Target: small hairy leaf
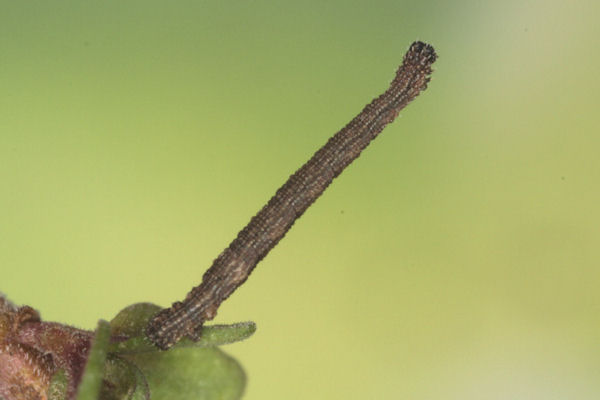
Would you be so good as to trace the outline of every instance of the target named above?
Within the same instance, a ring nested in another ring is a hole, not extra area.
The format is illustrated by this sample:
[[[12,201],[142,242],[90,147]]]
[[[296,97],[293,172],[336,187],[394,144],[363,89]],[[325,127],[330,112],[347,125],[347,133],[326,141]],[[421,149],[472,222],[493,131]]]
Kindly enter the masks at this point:
[[[130,337],[143,336],[145,328],[150,318],[162,309],[158,306],[151,303],[137,303],[126,307],[119,312],[110,322],[112,335],[115,336],[120,335]]]
[[[229,325],[217,325],[204,327],[200,341],[183,340],[168,351],[162,351],[148,340],[145,331],[148,321],[162,308],[149,303],[139,303],[127,307],[117,314],[110,324],[112,340],[108,347],[108,356],[101,395],[101,400],[159,400],[163,399],[192,400],[237,400],[242,396],[245,385],[245,374],[240,365],[232,358],[214,346],[242,340],[252,335],[256,329],[254,322],[245,322]]]
[[[148,384],[143,374],[135,365],[128,361],[110,354],[105,367],[104,381],[101,390],[99,398],[103,400],[147,400],[151,399]]]
[[[53,375],[48,389],[47,394],[49,400],[62,400],[66,399],[67,395],[68,385],[68,379],[67,375],[62,368]]]
[[[152,352],[158,351],[158,348],[147,339],[144,331],[149,319],[162,309],[155,305],[148,303],[138,303],[127,307],[118,313],[116,317],[111,321],[112,336],[116,337],[121,336],[123,340],[118,340],[110,345],[109,350],[112,353],[125,354],[129,353]],[[217,346],[243,340],[252,335],[256,330],[256,326],[254,322],[242,322],[229,325],[214,325],[204,327],[200,339],[196,342],[185,339],[176,345],[175,348],[190,347],[200,347]]]

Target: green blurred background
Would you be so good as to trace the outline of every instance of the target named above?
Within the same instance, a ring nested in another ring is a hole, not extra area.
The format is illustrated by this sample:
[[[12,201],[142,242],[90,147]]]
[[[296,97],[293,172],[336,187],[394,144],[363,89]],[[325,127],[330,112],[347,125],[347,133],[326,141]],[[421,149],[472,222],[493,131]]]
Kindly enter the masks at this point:
[[[599,93],[600,4],[596,1],[328,1],[283,2],[147,1],[1,1],[0,15],[0,289],[14,302],[39,308],[43,318],[93,329],[98,318],[109,319],[128,304],[147,300],[165,306],[183,298],[213,260],[288,175],[387,86],[412,40],[431,42],[439,54],[431,84],[313,206],[247,281],[221,308],[215,322],[257,321],[259,331],[248,341],[226,347],[244,365],[249,377],[246,399],[349,399],[380,398],[431,399],[592,399],[600,398],[600,227]]]

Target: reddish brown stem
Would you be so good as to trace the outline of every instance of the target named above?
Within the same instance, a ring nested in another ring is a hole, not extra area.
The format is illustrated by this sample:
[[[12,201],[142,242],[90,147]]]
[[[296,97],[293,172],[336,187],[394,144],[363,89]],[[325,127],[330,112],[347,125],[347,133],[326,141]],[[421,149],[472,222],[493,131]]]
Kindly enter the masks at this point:
[[[201,284],[191,290],[183,302],[176,302],[169,308],[161,311],[150,322],[147,328],[147,336],[161,349],[168,349],[185,335],[195,340],[200,336],[203,323],[214,318],[221,303],[246,280],[259,261],[279,242],[294,223],[331,183],[389,123],[393,121],[401,110],[421,92],[426,88],[432,71],[431,66],[436,59],[435,51],[431,46],[421,42],[415,42],[410,47],[388,90],[370,103],[353,120],[337,133],[305,164],[295,173],[288,180],[220,255],[214,261],[212,265],[205,273]]]

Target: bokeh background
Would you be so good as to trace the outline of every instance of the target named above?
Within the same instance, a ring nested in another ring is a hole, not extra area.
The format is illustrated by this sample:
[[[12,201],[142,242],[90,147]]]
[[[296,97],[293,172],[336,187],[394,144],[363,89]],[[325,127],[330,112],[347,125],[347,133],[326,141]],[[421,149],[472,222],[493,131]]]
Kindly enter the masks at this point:
[[[128,304],[147,300],[164,306],[183,298],[213,260],[282,182],[333,134],[387,86],[412,40],[431,42],[439,54],[431,84],[332,186],[260,265],[247,282],[221,308],[215,323],[256,320],[259,331],[249,340],[225,348],[243,364],[249,377],[245,399],[596,399],[600,397],[600,197],[599,124],[600,6],[597,1],[314,1],[292,2],[266,1],[59,1],[0,2],[0,289],[14,302],[39,308],[43,318],[93,329],[98,318],[109,319]]]

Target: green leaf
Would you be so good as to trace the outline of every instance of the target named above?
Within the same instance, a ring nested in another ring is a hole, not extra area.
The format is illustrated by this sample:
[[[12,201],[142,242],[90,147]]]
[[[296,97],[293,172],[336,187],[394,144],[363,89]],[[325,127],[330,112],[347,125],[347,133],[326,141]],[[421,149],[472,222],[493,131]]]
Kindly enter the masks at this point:
[[[173,348],[167,351],[142,353],[125,355],[124,357],[140,368],[149,384],[152,400],[165,400],[169,399],[186,400],[236,400],[241,398],[245,385],[245,374],[239,363],[216,347],[205,347],[203,348]]]
[[[78,388],[77,400],[97,400],[104,375],[105,363],[107,355],[107,349],[110,337],[111,328],[108,322],[100,320],[89,352],[88,358],[81,381]]]

